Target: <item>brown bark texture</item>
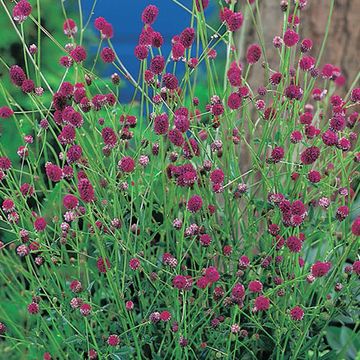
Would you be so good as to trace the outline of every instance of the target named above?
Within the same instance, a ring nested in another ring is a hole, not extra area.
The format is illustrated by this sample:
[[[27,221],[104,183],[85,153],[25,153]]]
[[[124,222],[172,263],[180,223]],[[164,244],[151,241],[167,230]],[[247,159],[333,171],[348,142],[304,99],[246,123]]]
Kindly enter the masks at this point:
[[[360,0],[335,0],[334,6],[326,47],[321,60],[320,67],[326,63],[330,63],[341,68],[343,74],[347,79],[345,90],[349,88],[351,84],[360,70],[360,63],[358,53],[360,45]],[[325,32],[330,10],[331,0],[308,0],[308,6],[302,11],[301,18],[300,31],[301,39],[307,37],[312,39],[314,43],[313,49],[310,54],[316,57],[319,53]],[[278,59],[272,45],[272,40],[275,35],[281,35],[282,18],[282,14],[280,10],[280,0],[264,0],[259,2],[266,49],[270,66],[277,70],[278,63]],[[258,42],[257,37],[252,25],[249,23],[247,34],[245,36],[244,46],[241,51],[243,56],[246,51],[247,45],[253,42]],[[255,67],[252,72],[250,80],[251,84],[261,85],[263,82],[263,72]]]

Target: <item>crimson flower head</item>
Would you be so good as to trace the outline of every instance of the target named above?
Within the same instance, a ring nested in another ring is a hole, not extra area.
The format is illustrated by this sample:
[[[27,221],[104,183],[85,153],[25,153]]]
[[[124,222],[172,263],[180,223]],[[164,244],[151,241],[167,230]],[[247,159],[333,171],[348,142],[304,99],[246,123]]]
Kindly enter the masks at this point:
[[[226,21],[228,30],[231,32],[235,32],[236,31],[242,26],[244,18],[242,13],[240,12],[234,12]]]
[[[113,334],[109,336],[107,340],[108,345],[113,347],[117,346],[120,343],[120,339],[118,335]]]
[[[232,62],[230,66],[228,71],[227,72],[227,77],[229,82],[232,86],[237,87],[241,86],[242,81],[241,77],[242,73],[242,70],[241,65],[240,65],[235,62]]]
[[[39,311],[39,305],[35,302],[33,302],[29,304],[27,309],[28,309],[29,314],[32,314],[33,315],[38,313]]]
[[[261,48],[258,44],[253,44],[249,46],[247,50],[247,56],[246,54],[247,60],[247,61],[249,64],[253,64],[259,61],[260,58],[262,53]]]
[[[95,200],[95,195],[93,187],[89,180],[87,178],[83,178],[79,180],[78,185],[78,189],[80,196],[81,200],[86,203],[87,203],[91,202]]]
[[[115,61],[115,55],[114,51],[110,48],[109,47],[105,47],[101,52],[101,54],[100,55],[102,60],[106,63],[111,63]]]
[[[201,196],[197,195],[193,195],[189,200],[187,204],[187,208],[189,211],[194,213],[199,211],[202,207],[203,203]]]
[[[39,232],[40,232],[44,231],[47,225],[47,224],[46,220],[42,217],[40,217],[36,219],[34,223],[34,229]]]
[[[185,28],[181,33],[179,37],[179,40],[182,45],[186,48],[190,48],[195,38],[195,30],[192,28]]]
[[[242,98],[238,92],[234,92],[230,94],[228,98],[227,104],[230,109],[233,110],[239,109],[240,105],[241,107]]]
[[[360,216],[358,216],[354,221],[351,228],[353,235],[358,236],[360,236]]]
[[[2,335],[6,333],[7,329],[6,325],[4,323],[0,322],[0,335]]]
[[[224,171],[223,173],[222,169],[216,169],[211,172],[210,177],[211,182],[215,184],[222,184],[224,180]]]
[[[196,2],[196,7],[198,11],[200,11],[204,10],[208,7],[209,3],[209,0],[195,0]]]
[[[305,165],[309,165],[313,163],[317,160],[320,155],[320,150],[319,148],[315,146],[311,146],[303,151],[300,158],[301,158],[301,162]]]
[[[96,29],[100,31],[101,33],[102,38],[112,38],[113,36],[113,29],[111,24],[105,20],[106,19],[102,17],[98,17],[97,19],[96,17],[94,24]]]
[[[351,101],[355,103],[360,102],[360,88],[358,87],[359,88],[354,88],[351,93],[351,98],[350,96]]]
[[[20,23],[24,22],[31,13],[32,9],[32,7],[30,3],[26,0],[20,0],[14,7],[12,12],[13,18],[16,22]]]
[[[301,50],[303,53],[307,52],[311,50],[313,45],[313,41],[310,39],[309,38],[305,38],[301,43]]]
[[[281,147],[275,147],[272,151],[270,157],[271,162],[276,163],[280,162],[284,157],[284,149]]]
[[[143,10],[141,18],[143,23],[147,25],[150,25],[154,23],[157,17],[159,12],[158,8],[154,5],[149,5]]]
[[[136,58],[141,61],[146,59],[148,55],[148,47],[146,45],[140,44],[135,47],[134,52]]]
[[[253,310],[255,312],[268,310],[270,306],[270,301],[267,297],[260,295],[255,300]]]
[[[77,293],[81,292],[83,289],[82,290],[82,285],[80,281],[78,280],[73,280],[70,284],[70,289],[72,292]]]
[[[231,295],[233,299],[238,300],[242,300],[245,296],[245,288],[242,284],[238,283],[237,284],[236,283],[232,289],[231,294]]]
[[[171,319],[171,313],[168,311],[165,310],[161,312],[160,315],[160,320],[164,322],[170,321]]]
[[[304,311],[300,306],[296,306],[290,310],[290,316],[292,320],[297,321],[301,321],[303,319],[304,315]]]
[[[178,85],[178,80],[175,75],[174,75],[170,73],[166,73],[163,77],[163,83],[166,88],[170,90],[174,90],[177,89]]]
[[[176,275],[173,279],[173,281],[172,282],[174,287],[180,290],[184,289],[187,285],[187,278],[185,276],[181,275]]]
[[[85,316],[85,317],[90,315],[92,308],[90,304],[85,303],[81,305],[80,309],[80,313],[84,316]]]
[[[118,163],[118,168],[122,171],[126,173],[130,173],[134,171],[135,166],[135,162],[131,157],[127,156],[124,156]]]
[[[169,122],[168,117],[166,113],[162,113],[162,114],[156,116],[154,120],[154,129],[155,133],[159,135],[166,134],[168,130],[169,126]]]
[[[311,275],[315,277],[316,278],[325,276],[329,271],[331,268],[331,263],[329,262],[324,262],[318,261],[314,263],[311,268]]]
[[[291,47],[297,44],[299,40],[300,36],[299,38],[298,32],[297,34],[294,30],[291,29],[287,29],[285,33],[283,38],[284,42],[284,43],[287,47]]]
[[[256,280],[255,281],[251,281],[248,286],[249,291],[255,293],[260,293],[262,291],[263,287],[262,283],[260,281]]]
[[[176,129],[183,133],[184,133],[188,130],[190,126],[190,122],[187,116],[183,115],[175,115],[174,122]]]
[[[70,37],[76,34],[78,30],[76,23],[73,19],[70,18],[64,21],[63,28],[64,34]]]
[[[75,196],[71,194],[68,194],[63,197],[63,204],[66,209],[69,210],[75,209],[78,206],[79,202],[76,196]]]
[[[359,276],[360,276],[360,260],[355,260],[357,261],[354,261],[352,268],[353,272]]]
[[[101,256],[97,261],[97,265],[96,263],[99,272],[102,273],[106,273],[111,267],[110,261],[106,258],[104,262],[104,260]]]
[[[294,236],[290,236],[286,241],[286,244],[290,251],[294,253],[298,253],[301,251],[302,247],[302,242],[298,237]]]
[[[211,266],[205,270],[205,271],[204,275],[208,281],[209,283],[213,283],[217,282],[220,278],[220,276],[217,269],[215,267]]]
[[[12,65],[9,70],[10,79],[13,84],[19,87],[21,87],[26,78],[25,72],[24,71],[20,66],[16,65]]]
[[[6,119],[10,117],[14,114],[13,110],[6,106],[2,106],[4,107],[0,107],[0,118]]]
[[[136,258],[132,258],[132,260],[131,258],[129,262],[129,266],[132,270],[136,270],[138,269],[140,265],[140,261]]]
[[[151,71],[155,74],[159,74],[164,70],[165,66],[165,60],[163,56],[159,55],[157,55],[151,59],[150,68]]]
[[[70,53],[70,55],[75,62],[78,63],[83,62],[87,57],[87,53],[84,47],[77,45]]]

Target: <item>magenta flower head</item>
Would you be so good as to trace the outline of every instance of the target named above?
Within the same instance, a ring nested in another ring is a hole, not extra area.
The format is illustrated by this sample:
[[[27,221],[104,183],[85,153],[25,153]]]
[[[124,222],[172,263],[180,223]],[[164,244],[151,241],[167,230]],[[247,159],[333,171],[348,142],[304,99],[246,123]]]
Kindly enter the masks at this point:
[[[285,95],[288,99],[293,100],[301,100],[303,93],[302,87],[292,84],[285,88]]]
[[[124,156],[118,163],[118,167],[122,172],[129,173],[133,172],[135,167],[135,162],[131,157],[127,156]]]
[[[231,32],[235,32],[236,31],[242,26],[244,18],[242,13],[240,12],[235,12],[226,20],[228,30]]]
[[[148,47],[145,45],[140,44],[135,47],[134,52],[136,58],[141,61],[144,60],[148,57]]]
[[[208,7],[209,3],[209,0],[195,0],[197,10],[200,11],[204,10]]]
[[[70,55],[75,62],[78,63],[83,62],[87,57],[87,53],[84,47],[77,45],[70,53]]]
[[[316,183],[320,182],[321,178],[321,175],[318,171],[314,170],[310,170],[308,174],[308,178],[311,183]]]
[[[102,17],[98,17],[97,19],[96,17],[94,24],[96,29],[100,31],[101,33],[102,38],[112,38],[113,34],[113,30],[112,25],[108,22]]]
[[[34,92],[35,88],[35,84],[34,84],[33,80],[29,79],[25,79],[22,84],[21,86],[21,90],[25,93],[28,94]]]
[[[290,236],[286,241],[286,244],[290,251],[291,252],[295,253],[299,253],[301,251],[302,247],[302,242],[298,237],[294,236]]]
[[[70,18],[64,21],[63,28],[64,34],[70,37],[76,34],[78,30],[76,23],[73,19]]]
[[[297,321],[301,321],[303,319],[304,315],[304,311],[300,306],[296,306],[290,310],[290,316],[292,320]]]
[[[163,83],[166,88],[170,90],[174,90],[177,89],[178,85],[178,80],[175,75],[174,75],[170,73],[166,73],[163,77]]]
[[[16,65],[12,65],[9,70],[10,79],[13,84],[19,87],[21,87],[26,78],[25,72],[23,70],[20,66]]]
[[[11,160],[9,158],[5,157],[0,157],[0,170],[5,171],[9,170],[12,166]]]
[[[101,54],[100,55],[102,60],[106,63],[111,63],[115,61],[115,55],[114,51],[110,48],[109,47],[105,47],[101,52]]]
[[[297,44],[298,42],[300,37],[299,37],[298,33],[291,29],[287,29],[285,33],[283,39],[284,43],[287,47],[291,47]]]
[[[352,271],[359,276],[360,276],[360,260],[356,260],[356,262],[355,260],[352,267]]]
[[[85,316],[85,317],[90,315],[92,308],[90,304],[85,303],[81,305],[80,310],[81,315]]]
[[[313,41],[311,39],[307,38],[305,38],[301,43],[301,52],[305,53],[306,52],[310,51],[311,50],[313,45]]]
[[[36,219],[34,223],[34,229],[39,232],[40,232],[44,231],[47,225],[47,224],[46,220],[42,217],[40,217]]]
[[[6,325],[4,323],[0,322],[0,335],[2,335],[6,333],[7,329]]]
[[[191,212],[195,213],[199,211],[202,207],[203,203],[201,196],[197,195],[193,195],[189,200],[187,204],[187,209]]]
[[[259,61],[260,58],[262,53],[261,48],[258,44],[253,44],[249,46],[247,50],[247,56],[246,54],[247,61],[249,64],[253,64]]]
[[[97,266],[98,271],[101,273],[106,273],[111,267],[110,261],[106,258],[105,260],[101,257],[99,257],[96,264]]]
[[[351,228],[353,235],[358,236],[360,236],[360,216],[358,216],[354,221]]]
[[[242,69],[240,65],[239,65],[235,62],[233,62],[230,66],[228,71],[227,72],[227,77],[229,82],[232,86],[237,87],[241,86],[242,81],[241,77],[242,73]]]
[[[63,200],[63,204],[66,209],[69,210],[75,209],[79,204],[78,198],[73,195],[69,194],[68,194],[64,196]]]
[[[150,68],[151,71],[155,74],[159,74],[164,70],[165,66],[165,60],[163,56],[159,55],[157,55],[151,59]]]
[[[184,45],[179,42],[176,42],[172,47],[172,60],[177,61],[178,61],[183,58],[185,53],[185,49]]]
[[[311,275],[315,277],[316,278],[325,276],[329,271],[331,268],[331,263],[329,262],[322,262],[318,261],[314,263],[311,268]]]
[[[261,311],[265,311],[269,309],[270,305],[270,301],[267,297],[260,295],[255,300],[253,310],[255,312]]]
[[[24,22],[31,13],[32,9],[32,7],[30,3],[26,0],[21,0],[14,6],[12,14],[13,18],[16,22],[20,23]]]
[[[249,291],[253,293],[258,293],[262,292],[263,288],[263,286],[261,282],[257,280],[253,281],[251,281],[248,286]]]
[[[184,289],[187,285],[188,280],[187,279],[185,276],[181,275],[176,275],[173,279],[173,281],[172,282],[174,287],[180,290]]]
[[[169,126],[169,122],[168,117],[166,113],[162,113],[164,114],[157,115],[154,120],[154,129],[155,133],[159,135],[166,134],[168,130]]]
[[[12,116],[14,113],[9,107],[5,106],[1,107],[0,108],[0,118],[5,119],[6,119]]]
[[[351,101],[355,103],[360,102],[360,88],[354,88],[351,93],[351,98],[350,96]]]
[[[320,150],[319,148],[315,146],[311,146],[303,151],[300,158],[301,158],[301,162],[305,165],[309,165],[313,163],[317,160],[320,155]]]
[[[109,336],[107,340],[108,345],[112,347],[116,347],[120,343],[120,339],[118,335],[113,334]]]
[[[275,147],[272,151],[270,157],[270,161],[273,163],[277,163],[281,161],[284,157],[284,155],[285,153],[283,148],[281,147]]]
[[[83,178],[81,179],[80,179],[77,186],[78,186],[78,190],[80,195],[80,197],[83,202],[87,203],[91,202],[95,200],[95,195],[93,187],[89,180],[87,178]]]
[[[159,12],[158,8],[154,5],[149,5],[143,10],[141,18],[143,23],[149,25],[153,24],[155,21],[157,17]]]
[[[29,304],[27,308],[29,313],[30,314],[34,315],[38,313],[39,311],[39,305],[35,302],[33,302]]]
[[[211,182],[215,184],[222,184],[224,180],[225,176],[224,175],[224,171],[223,173],[222,169],[216,169],[211,172],[210,177]]]
[[[195,38],[195,30],[192,28],[185,28],[181,33],[179,37],[179,40],[182,45],[186,48],[190,48]]]
[[[204,273],[205,278],[207,279],[209,283],[213,283],[217,282],[220,278],[220,276],[218,270],[217,271],[216,267],[211,266],[207,268]]]
[[[190,122],[187,116],[183,115],[175,115],[174,122],[175,128],[181,132],[184,133],[188,130],[190,126]]]
[[[227,101],[227,104],[230,109],[233,110],[239,109],[241,105],[242,99],[239,93],[238,92],[234,92],[230,94]]]

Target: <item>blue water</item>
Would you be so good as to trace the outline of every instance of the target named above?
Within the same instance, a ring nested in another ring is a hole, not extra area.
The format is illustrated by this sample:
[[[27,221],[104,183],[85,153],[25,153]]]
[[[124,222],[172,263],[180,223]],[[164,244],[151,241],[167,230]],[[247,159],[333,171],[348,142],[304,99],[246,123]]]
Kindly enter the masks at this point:
[[[144,8],[150,4],[156,5],[159,9],[159,14],[157,20],[152,26],[155,30],[161,32],[164,39],[164,43],[161,49],[164,56],[167,56],[171,50],[171,39],[174,35],[179,34],[182,30],[190,25],[191,15],[185,10],[171,0],[98,0],[92,20],[92,27],[94,18],[101,16],[113,25],[114,31],[114,35],[112,41],[122,61],[134,78],[137,78],[139,67],[139,62],[134,56],[134,49],[138,42],[139,35],[143,26],[141,19],[141,14]],[[84,19],[88,18],[93,2],[92,0],[82,0]],[[130,86],[126,86],[122,92],[123,101],[129,100],[133,94],[133,90]],[[207,16],[214,13],[216,6],[213,2],[206,10]],[[110,64],[104,71],[104,75],[111,75],[115,70]],[[179,0],[188,8],[192,8],[192,0]]]

